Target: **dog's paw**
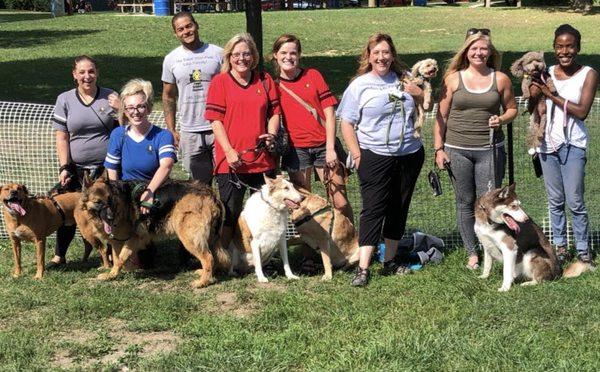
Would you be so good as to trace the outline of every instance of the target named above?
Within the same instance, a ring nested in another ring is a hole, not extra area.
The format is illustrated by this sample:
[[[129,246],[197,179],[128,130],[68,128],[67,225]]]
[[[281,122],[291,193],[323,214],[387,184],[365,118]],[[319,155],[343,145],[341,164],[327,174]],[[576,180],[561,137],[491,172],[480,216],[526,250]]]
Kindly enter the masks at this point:
[[[534,280],[529,281],[525,282],[524,282],[519,285],[523,286],[530,286],[538,284],[538,282]]]
[[[202,288],[207,286],[212,283],[211,282],[210,280],[206,280],[198,279],[191,282],[191,286],[194,288]]]
[[[299,276],[292,274],[294,273],[290,273],[286,275],[287,279],[292,280],[299,280],[300,278]]]
[[[510,286],[504,286],[504,285],[498,289],[498,292],[506,292],[510,290]]]
[[[328,281],[332,280],[332,275],[330,274],[325,274],[321,277],[321,281]]]
[[[97,279],[101,281],[107,281],[113,279],[115,276],[110,272],[106,272],[108,273],[102,273],[97,276]]]
[[[42,280],[43,278],[43,274],[39,273],[37,274],[33,277],[33,279],[38,280]]]
[[[12,275],[12,277],[16,279],[21,277],[22,275],[20,271],[18,272],[14,272]]]
[[[483,279],[488,279],[490,275],[488,274],[482,274],[478,276],[478,278]]]
[[[266,277],[262,276],[264,277],[258,277],[257,280],[259,283],[268,283],[269,281]]]

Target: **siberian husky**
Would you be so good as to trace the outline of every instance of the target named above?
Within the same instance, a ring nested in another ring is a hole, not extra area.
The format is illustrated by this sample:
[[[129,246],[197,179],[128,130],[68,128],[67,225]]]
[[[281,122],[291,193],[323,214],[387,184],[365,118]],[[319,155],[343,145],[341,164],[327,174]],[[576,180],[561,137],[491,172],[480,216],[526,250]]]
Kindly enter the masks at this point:
[[[269,282],[262,270],[262,265],[270,259],[278,247],[283,262],[285,274],[288,279],[299,279],[292,271],[289,264],[286,239],[286,232],[289,213],[288,208],[297,209],[304,198],[294,187],[291,183],[279,176],[274,179],[265,177],[266,184],[248,198],[238,220],[233,239],[230,248],[232,252],[232,270],[244,272],[253,265],[258,281],[264,283]]]
[[[493,260],[503,262],[503,281],[499,291],[508,291],[516,277],[523,277],[529,280],[520,285],[534,285],[546,280],[551,280],[561,276],[568,277],[575,277],[592,269],[592,264],[577,261],[567,267],[563,274],[553,248],[540,227],[531,220],[521,207],[521,203],[515,192],[515,184],[494,190],[485,194],[476,201],[475,210],[475,231],[484,249],[484,255],[483,270],[481,278],[488,278],[491,271]]]

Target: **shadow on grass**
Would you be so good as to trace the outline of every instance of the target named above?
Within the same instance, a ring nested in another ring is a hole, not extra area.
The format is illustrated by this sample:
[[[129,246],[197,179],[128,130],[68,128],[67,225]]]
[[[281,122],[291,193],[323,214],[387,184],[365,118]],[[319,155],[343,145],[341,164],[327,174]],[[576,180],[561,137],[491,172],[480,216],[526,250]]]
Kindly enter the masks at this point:
[[[27,31],[3,31],[0,35],[0,48],[27,48],[43,44],[47,45],[59,40],[74,39],[102,31],[100,30],[87,29],[89,30],[72,30],[67,32],[43,30]]]
[[[42,13],[28,12],[24,13],[7,11],[0,11],[0,24],[12,22],[29,21],[41,20],[46,19],[51,19],[52,17],[50,13]]]

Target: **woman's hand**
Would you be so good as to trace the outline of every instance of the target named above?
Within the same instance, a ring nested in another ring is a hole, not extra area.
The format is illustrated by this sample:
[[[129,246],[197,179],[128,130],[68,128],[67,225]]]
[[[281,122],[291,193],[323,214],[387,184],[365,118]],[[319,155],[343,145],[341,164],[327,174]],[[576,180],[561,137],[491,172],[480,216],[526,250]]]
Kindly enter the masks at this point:
[[[149,189],[146,189],[142,195],[141,194],[140,201],[143,202],[153,204],[154,201],[153,194]],[[140,210],[143,215],[150,213],[150,209],[144,206],[140,206]]]
[[[235,149],[231,148],[229,150],[225,152],[226,159],[230,167],[235,170],[236,169],[240,166],[242,165],[242,163],[240,157],[238,153]]]
[[[64,186],[71,181],[72,174],[67,170],[65,169],[61,171],[59,175],[59,181],[61,185],[61,186],[65,187]]]
[[[549,97],[554,95],[551,89],[545,84],[536,82],[537,81],[532,81],[532,85],[540,89],[544,96]]]
[[[120,108],[120,102],[119,95],[116,93],[111,93],[108,97],[108,102],[111,107],[116,111],[118,111]]]
[[[435,162],[438,168],[440,169],[444,169],[445,167],[445,163],[450,163],[450,160],[446,152],[443,149],[441,150],[436,151],[435,156]]]
[[[338,158],[335,149],[327,149],[326,152],[326,166],[332,169],[334,169],[336,166],[338,162]]]
[[[409,94],[414,98],[419,100],[423,99],[424,94],[422,89],[418,86],[412,82],[406,82],[404,86],[404,91]]]
[[[498,115],[492,115],[489,119],[488,123],[490,128],[496,129],[500,127],[502,125],[502,121]]]
[[[275,135],[270,133],[266,133],[259,136],[259,140],[264,140],[266,147],[268,151],[272,151],[274,147],[275,143]]]

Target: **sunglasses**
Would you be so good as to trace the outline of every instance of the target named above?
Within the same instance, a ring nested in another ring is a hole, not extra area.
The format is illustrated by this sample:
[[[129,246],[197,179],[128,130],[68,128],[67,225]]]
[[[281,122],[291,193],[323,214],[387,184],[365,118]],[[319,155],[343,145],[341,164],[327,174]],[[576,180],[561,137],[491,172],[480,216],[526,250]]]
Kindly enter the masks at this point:
[[[491,33],[490,29],[486,28],[480,28],[482,29],[476,28],[471,28],[467,30],[466,34],[466,38],[467,38],[478,33],[481,33],[482,35],[489,36],[491,35]]]

